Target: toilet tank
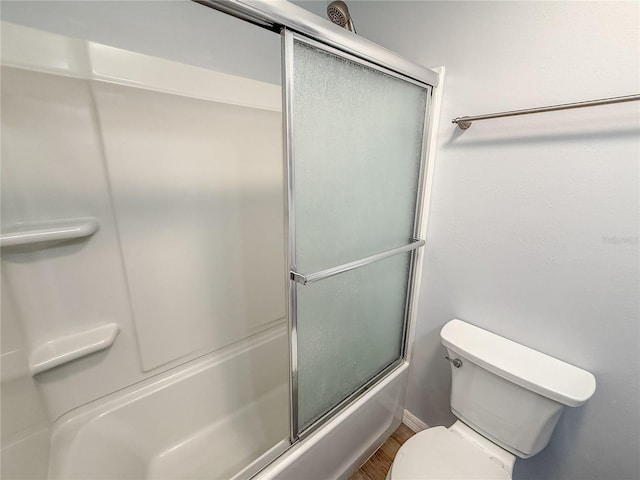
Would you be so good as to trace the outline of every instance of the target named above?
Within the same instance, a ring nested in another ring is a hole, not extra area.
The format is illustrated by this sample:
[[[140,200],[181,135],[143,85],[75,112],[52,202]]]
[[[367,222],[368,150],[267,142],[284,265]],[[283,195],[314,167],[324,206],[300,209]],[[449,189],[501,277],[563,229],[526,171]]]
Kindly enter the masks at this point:
[[[527,458],[536,454],[545,447],[565,406],[577,407],[587,401],[595,391],[595,378],[591,373],[562,361],[462,321],[452,320],[441,329],[441,338],[451,360],[452,382],[450,401],[452,412],[465,423],[481,434],[512,453],[522,458]]]

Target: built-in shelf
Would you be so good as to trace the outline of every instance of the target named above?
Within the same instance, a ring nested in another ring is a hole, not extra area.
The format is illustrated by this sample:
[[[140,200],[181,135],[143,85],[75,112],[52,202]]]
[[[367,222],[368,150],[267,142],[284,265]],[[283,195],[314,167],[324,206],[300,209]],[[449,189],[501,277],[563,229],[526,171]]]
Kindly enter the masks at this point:
[[[112,345],[119,331],[119,325],[112,323],[51,340],[33,350],[30,356],[29,364],[32,375],[38,374],[56,367],[91,354],[108,348]]]
[[[92,236],[98,229],[98,223],[96,219],[92,218],[77,218],[73,219],[56,220],[35,224],[18,224],[8,228],[1,233],[0,238],[0,246],[5,247],[23,245],[45,242],[52,242]]]

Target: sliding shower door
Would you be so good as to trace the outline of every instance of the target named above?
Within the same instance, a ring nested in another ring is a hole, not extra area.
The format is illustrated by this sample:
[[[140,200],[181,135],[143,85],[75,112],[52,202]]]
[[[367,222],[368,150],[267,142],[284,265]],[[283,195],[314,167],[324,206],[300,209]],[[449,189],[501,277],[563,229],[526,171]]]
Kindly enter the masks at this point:
[[[420,192],[424,130],[430,87],[413,81],[305,38],[284,32],[288,147],[290,288],[292,335],[292,434],[294,438],[310,431],[382,375],[402,362],[407,312],[415,250],[425,242],[416,238],[417,201]]]

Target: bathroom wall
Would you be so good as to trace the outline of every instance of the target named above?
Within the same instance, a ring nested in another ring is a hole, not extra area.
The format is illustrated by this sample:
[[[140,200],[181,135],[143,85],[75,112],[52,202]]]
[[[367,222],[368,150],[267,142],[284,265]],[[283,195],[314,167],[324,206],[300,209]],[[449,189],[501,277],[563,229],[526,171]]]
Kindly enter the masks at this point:
[[[423,65],[447,67],[436,170],[434,178],[424,272],[406,408],[430,425],[453,423],[448,403],[449,369],[439,342],[439,328],[451,318],[460,318],[593,372],[599,384],[594,397],[583,407],[565,412],[547,449],[534,458],[516,463],[515,479],[629,480],[638,478],[639,394],[639,160],[640,152],[639,103],[633,103],[480,122],[464,133],[445,120],[459,116],[640,93],[640,5],[634,2],[366,2],[348,2],[358,33]],[[302,6],[322,15],[327,2],[298,2]]]

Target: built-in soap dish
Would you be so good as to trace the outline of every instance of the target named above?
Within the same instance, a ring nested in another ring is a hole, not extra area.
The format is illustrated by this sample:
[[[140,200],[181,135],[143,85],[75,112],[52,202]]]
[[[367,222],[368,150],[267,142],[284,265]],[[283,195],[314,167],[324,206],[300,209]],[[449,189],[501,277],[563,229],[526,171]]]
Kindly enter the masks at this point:
[[[29,364],[32,375],[35,375],[80,358],[108,348],[112,345],[119,331],[119,325],[112,323],[51,340],[36,348],[32,351],[29,360]]]
[[[76,218],[72,219],[55,220],[34,224],[16,224],[2,231],[0,238],[0,246],[7,247],[32,244],[36,243],[55,242],[91,236],[98,230],[98,221],[94,218]]]

